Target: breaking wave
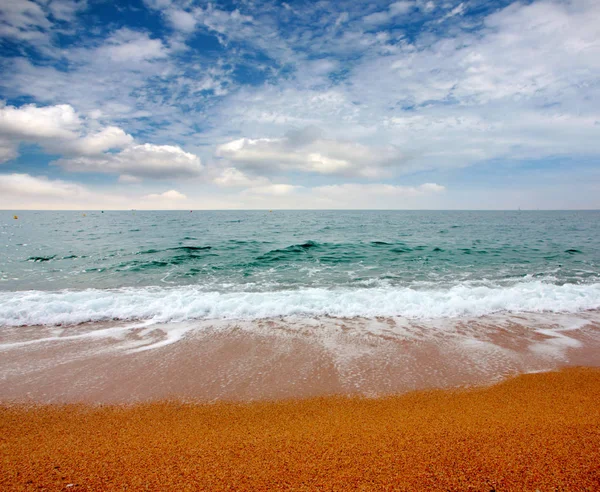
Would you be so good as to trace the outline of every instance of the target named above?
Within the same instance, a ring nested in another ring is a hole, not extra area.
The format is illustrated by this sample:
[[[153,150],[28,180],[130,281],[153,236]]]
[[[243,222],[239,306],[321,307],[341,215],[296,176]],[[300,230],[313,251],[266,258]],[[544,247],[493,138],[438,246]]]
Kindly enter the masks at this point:
[[[0,325],[20,326],[33,325],[63,325],[112,320],[147,320],[151,322],[174,322],[203,319],[255,319],[294,316],[364,317],[393,316],[422,319],[482,316],[495,313],[559,312],[572,313],[584,310],[600,309],[600,283],[556,285],[539,281],[526,281],[506,287],[475,286],[462,284],[449,288],[421,290],[405,287],[349,288],[326,289],[322,288],[258,292],[208,292],[194,286],[167,288],[152,287],[142,288],[69,290],[57,291],[0,292]]]

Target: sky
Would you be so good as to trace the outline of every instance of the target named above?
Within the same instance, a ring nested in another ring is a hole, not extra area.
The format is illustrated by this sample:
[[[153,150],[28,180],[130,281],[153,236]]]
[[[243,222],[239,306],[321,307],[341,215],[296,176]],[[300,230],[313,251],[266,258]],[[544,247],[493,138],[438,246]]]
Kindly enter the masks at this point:
[[[0,209],[35,209],[598,209],[600,200],[600,0],[551,0],[512,2],[503,0],[300,1],[82,0],[3,0],[0,4]]]

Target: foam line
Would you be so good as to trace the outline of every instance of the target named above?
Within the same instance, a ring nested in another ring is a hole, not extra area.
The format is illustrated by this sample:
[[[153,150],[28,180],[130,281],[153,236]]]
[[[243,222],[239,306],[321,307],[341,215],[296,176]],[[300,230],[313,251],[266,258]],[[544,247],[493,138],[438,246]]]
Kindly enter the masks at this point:
[[[393,287],[382,288],[328,289],[317,288],[280,291],[254,292],[207,292],[192,286],[172,288],[128,288],[113,290],[90,289],[86,290],[0,292],[0,325],[16,326],[39,325],[65,325],[89,322],[146,320],[151,323],[159,323],[213,319],[256,319],[289,316],[373,317],[380,316],[401,316],[414,319],[471,317],[506,312],[514,313],[527,312],[571,313],[600,308],[600,284],[568,284],[558,285],[536,281],[527,281],[507,287],[493,287],[458,285],[447,289],[427,290]]]

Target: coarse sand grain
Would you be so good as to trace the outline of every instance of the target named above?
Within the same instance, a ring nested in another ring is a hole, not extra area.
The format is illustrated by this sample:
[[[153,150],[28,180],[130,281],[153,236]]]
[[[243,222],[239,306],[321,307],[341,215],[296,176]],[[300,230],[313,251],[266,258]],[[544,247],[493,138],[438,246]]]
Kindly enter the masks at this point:
[[[3,405],[0,409],[0,490],[355,490],[600,491],[600,369],[578,368],[556,372],[522,375],[488,388],[425,391],[376,399],[336,397],[249,403],[189,403],[165,401],[124,406],[44,405]]]

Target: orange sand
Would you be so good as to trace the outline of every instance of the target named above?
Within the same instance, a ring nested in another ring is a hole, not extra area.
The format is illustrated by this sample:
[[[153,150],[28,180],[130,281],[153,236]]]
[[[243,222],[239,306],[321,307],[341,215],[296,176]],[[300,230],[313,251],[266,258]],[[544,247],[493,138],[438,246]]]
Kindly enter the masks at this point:
[[[431,391],[378,399],[330,397],[305,400],[240,404],[190,404],[162,402],[123,407],[49,406],[32,407],[6,406],[0,408],[0,490],[222,490],[262,490],[285,489],[308,490],[462,490],[495,491],[600,490],[600,369],[571,369],[553,373],[524,375],[492,387],[458,391]]]

